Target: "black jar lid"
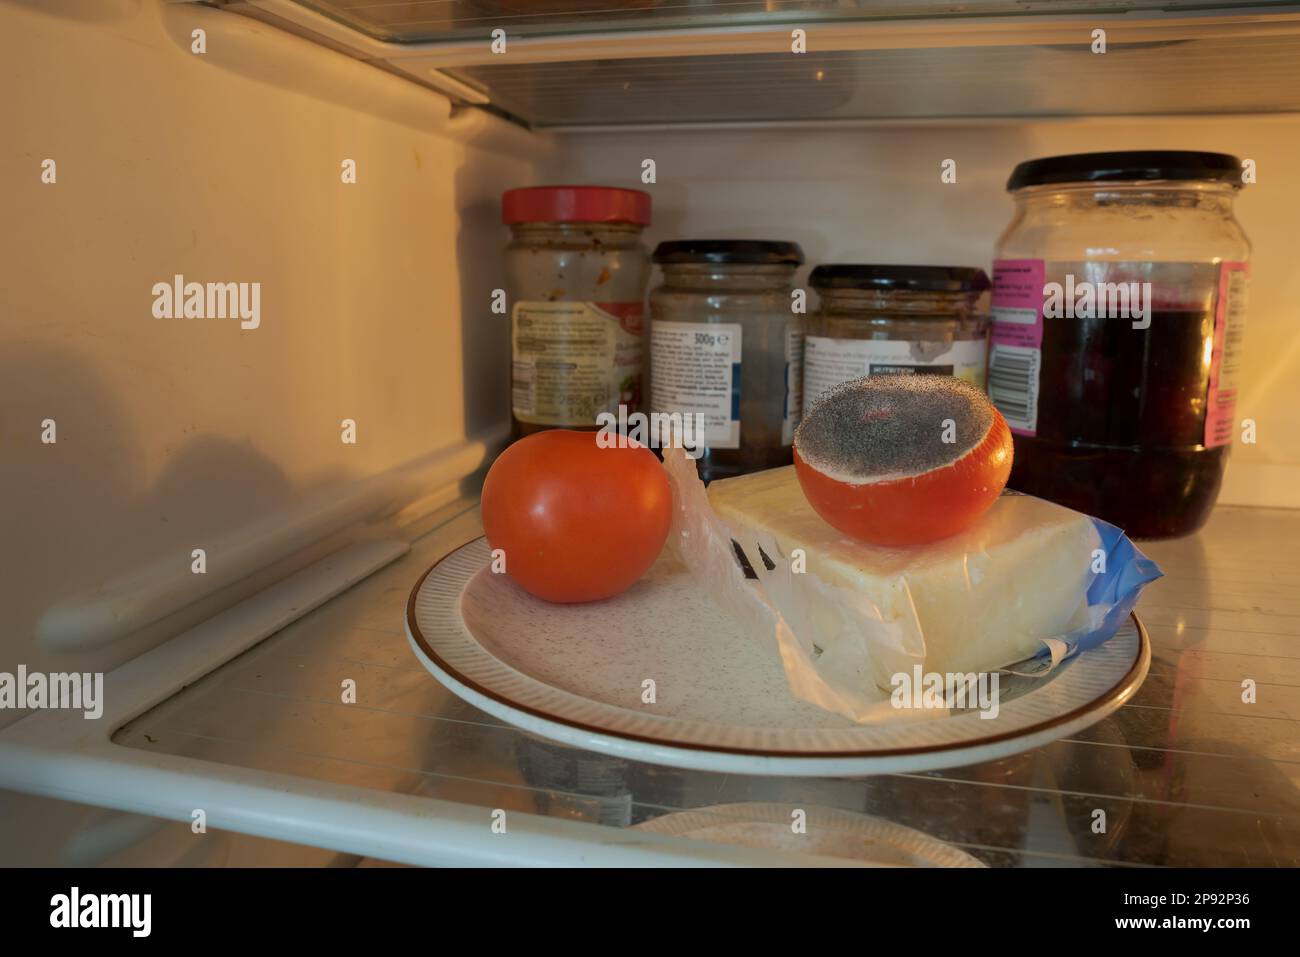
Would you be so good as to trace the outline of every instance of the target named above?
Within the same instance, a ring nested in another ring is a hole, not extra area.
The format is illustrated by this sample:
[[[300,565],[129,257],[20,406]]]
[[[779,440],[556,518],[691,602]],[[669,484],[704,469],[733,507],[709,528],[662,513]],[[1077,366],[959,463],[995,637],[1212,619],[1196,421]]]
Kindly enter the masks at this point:
[[[660,264],[690,264],[694,263],[752,265],[798,265],[804,262],[804,253],[797,243],[780,241],[699,239],[661,242],[654,251],[653,262]]]
[[[982,269],[966,267],[918,265],[866,264],[825,264],[813,269],[808,281],[816,289],[868,289],[928,292],[980,292],[990,288],[989,279]]]
[[[1233,155],[1212,152],[1153,150],[1086,153],[1041,158],[1021,162],[1014,169],[1005,187],[1010,191],[1030,186],[1079,182],[1137,181],[1206,181],[1226,183],[1241,188],[1241,161]]]

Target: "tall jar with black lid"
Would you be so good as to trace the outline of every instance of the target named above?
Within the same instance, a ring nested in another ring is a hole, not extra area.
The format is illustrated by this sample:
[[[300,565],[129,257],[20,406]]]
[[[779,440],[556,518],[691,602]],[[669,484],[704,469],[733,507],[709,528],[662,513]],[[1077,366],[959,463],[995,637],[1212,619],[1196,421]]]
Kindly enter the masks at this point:
[[[1142,538],[1192,532],[1205,521],[1217,496],[1233,437],[1250,245],[1232,210],[1243,181],[1241,161],[1226,154],[1176,151],[1077,154],[1028,161],[1016,167],[1007,185],[1016,202],[1015,217],[996,245],[988,391],[1015,435],[1015,460],[1010,486],[1103,518]]]
[[[795,271],[804,260],[802,249],[794,242],[747,240],[686,240],[660,243],[652,259],[662,268],[663,283],[651,291],[650,395],[652,412],[698,417],[703,424],[701,475],[706,480],[791,464],[793,432],[800,420],[803,331],[791,294]]]
[[[808,319],[804,374],[804,406],[808,409],[821,394],[842,382],[868,375],[893,374],[954,375],[984,389],[989,320],[986,305],[989,280],[983,269],[951,266],[875,264],[823,264],[813,269],[809,281],[820,299],[818,310]]]

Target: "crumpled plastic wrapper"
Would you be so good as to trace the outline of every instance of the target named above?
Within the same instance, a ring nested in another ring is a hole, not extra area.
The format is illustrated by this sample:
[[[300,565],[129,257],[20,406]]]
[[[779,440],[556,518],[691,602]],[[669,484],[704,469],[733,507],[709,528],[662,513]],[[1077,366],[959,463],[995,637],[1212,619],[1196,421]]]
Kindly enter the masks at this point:
[[[737,557],[731,531],[714,512],[694,460],[681,448],[664,448],[664,464],[674,495],[674,516],[669,541],[676,555],[718,604],[781,658],[791,692],[798,698],[861,723],[901,720],[882,685],[881,676],[910,671],[925,660],[926,649],[920,629],[889,620],[866,595],[805,574],[797,585],[788,559],[771,536],[758,536],[760,563],[746,550],[758,580],[747,578]],[[1118,528],[1092,518],[1107,556],[1107,570],[1094,576],[1069,632],[1042,637],[1042,647],[1033,660],[1001,663],[1002,669],[1023,675],[1045,675],[1063,661],[1114,636],[1134,607],[1142,587],[1163,574]],[[940,717],[948,713],[942,709],[908,709],[906,721]]]

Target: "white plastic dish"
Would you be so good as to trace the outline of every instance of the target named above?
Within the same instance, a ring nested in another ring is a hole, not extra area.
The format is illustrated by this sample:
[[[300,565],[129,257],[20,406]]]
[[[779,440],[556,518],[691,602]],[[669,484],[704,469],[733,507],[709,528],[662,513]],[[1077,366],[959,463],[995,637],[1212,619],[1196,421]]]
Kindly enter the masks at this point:
[[[719,805],[663,815],[634,826],[639,831],[766,850],[778,850],[845,859],[864,864],[888,867],[936,867],[979,868],[987,865],[962,850],[915,829],[880,818],[834,808],[758,802]],[[801,814],[800,828],[795,829],[794,814]]]
[[[506,577],[489,571],[489,547],[482,537],[448,554],[419,579],[408,602],[406,632],[417,657],[450,691],[491,715],[551,740],[624,758],[678,767],[729,773],[785,775],[861,775],[929,770],[991,760],[1039,747],[1096,723],[1129,700],[1144,680],[1150,664],[1150,641],[1136,616],[1108,642],[1068,660],[1045,677],[1002,676],[999,713],[991,719],[969,710],[938,717],[900,710],[898,720],[860,725],[792,697],[776,653],[742,631],[677,564],[664,559],[628,592],[603,602],[559,606],[531,597]]]

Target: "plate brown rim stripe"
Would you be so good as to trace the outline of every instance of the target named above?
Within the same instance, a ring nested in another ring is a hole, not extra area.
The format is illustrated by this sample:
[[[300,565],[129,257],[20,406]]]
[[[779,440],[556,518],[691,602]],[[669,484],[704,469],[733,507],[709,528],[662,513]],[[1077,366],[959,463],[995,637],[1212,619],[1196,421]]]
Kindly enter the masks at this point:
[[[723,754],[815,760],[841,758],[898,757],[946,751],[958,751],[1034,734],[1068,722],[1137,690],[1132,683],[1144,660],[1149,662],[1151,651],[1149,633],[1134,611],[1129,613],[1138,631],[1139,647],[1133,664],[1119,680],[1101,696],[1064,714],[1028,727],[992,735],[956,745],[932,745],[884,750],[819,751],[814,752],[715,746],[690,742],[669,741],[659,738],[611,730],[576,721],[513,701],[468,677],[445,661],[430,645],[420,629],[415,616],[416,600],[425,581],[443,562],[462,549],[486,537],[482,534],[449,550],[424,572],[414,586],[408,599],[406,615],[407,625],[411,635],[421,649],[438,667],[455,680],[478,693],[507,707],[560,725],[607,737],[672,748]]]

